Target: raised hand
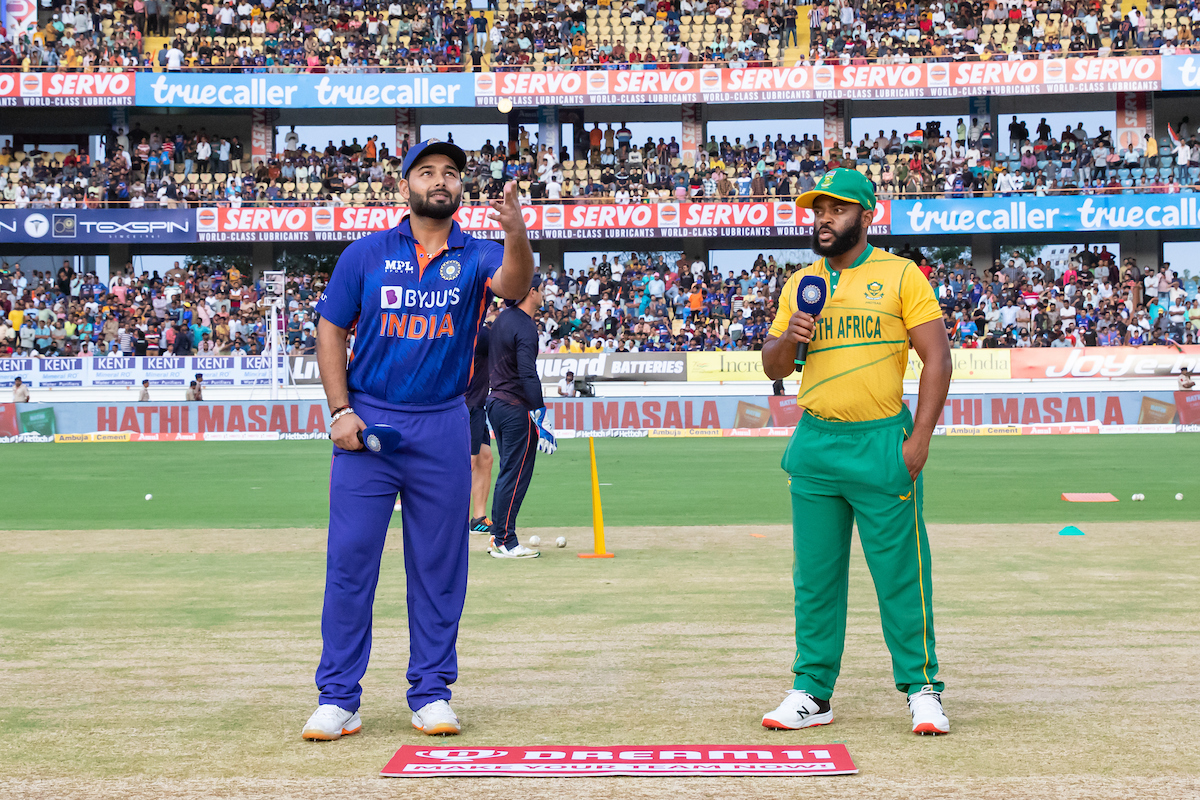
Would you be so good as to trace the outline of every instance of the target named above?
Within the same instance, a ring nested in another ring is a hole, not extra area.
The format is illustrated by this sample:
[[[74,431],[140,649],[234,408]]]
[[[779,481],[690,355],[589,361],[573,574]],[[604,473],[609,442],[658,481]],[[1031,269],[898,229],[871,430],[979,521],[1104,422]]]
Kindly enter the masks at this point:
[[[505,184],[502,200],[494,200],[490,202],[491,210],[488,215],[489,219],[498,222],[505,235],[526,235],[527,231],[523,218],[518,193],[518,183],[514,180]]]

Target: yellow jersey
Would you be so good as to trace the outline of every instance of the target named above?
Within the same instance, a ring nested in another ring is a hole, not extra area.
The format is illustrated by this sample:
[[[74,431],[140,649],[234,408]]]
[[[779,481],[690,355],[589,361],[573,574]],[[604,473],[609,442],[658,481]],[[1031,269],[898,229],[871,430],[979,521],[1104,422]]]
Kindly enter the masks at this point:
[[[797,285],[806,274],[824,278],[832,289],[817,322],[804,369],[797,405],[822,418],[843,421],[869,421],[893,416],[901,411],[904,374],[908,359],[909,329],[942,318],[942,311],[926,278],[912,261],[869,246],[855,264],[840,271],[835,284],[823,258],[809,267],[796,271],[785,284],[770,335],[782,337],[796,308]]]

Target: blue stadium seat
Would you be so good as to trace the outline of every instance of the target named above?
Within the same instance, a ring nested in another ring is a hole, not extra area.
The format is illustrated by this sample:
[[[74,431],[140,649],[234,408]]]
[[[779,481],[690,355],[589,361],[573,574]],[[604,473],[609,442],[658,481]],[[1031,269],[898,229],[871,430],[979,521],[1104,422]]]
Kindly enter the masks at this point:
[[[1118,168],[1117,173],[1119,180],[1123,182],[1131,177],[1131,171],[1127,168]]]
[[[1131,168],[1130,172],[1133,179],[1138,180],[1142,178],[1145,174],[1145,170],[1141,167]]]
[[[1197,184],[1200,180],[1200,167],[1188,167],[1188,176],[1190,184]]]

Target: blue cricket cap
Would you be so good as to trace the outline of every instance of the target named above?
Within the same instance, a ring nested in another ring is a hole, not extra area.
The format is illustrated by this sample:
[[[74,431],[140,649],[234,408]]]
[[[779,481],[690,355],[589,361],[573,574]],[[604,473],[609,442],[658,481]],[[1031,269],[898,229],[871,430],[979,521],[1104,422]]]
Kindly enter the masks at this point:
[[[544,276],[542,274],[535,270],[532,277],[530,288],[531,291],[538,288],[544,280]],[[517,300],[504,299],[507,307],[511,307],[516,305],[524,299],[524,297]]]
[[[460,172],[464,169],[467,163],[467,157],[464,151],[455,144],[434,139],[429,139],[412,146],[402,163],[401,170],[402,178],[406,179],[409,171],[419,160],[425,156],[437,154],[442,154],[451,158]]]

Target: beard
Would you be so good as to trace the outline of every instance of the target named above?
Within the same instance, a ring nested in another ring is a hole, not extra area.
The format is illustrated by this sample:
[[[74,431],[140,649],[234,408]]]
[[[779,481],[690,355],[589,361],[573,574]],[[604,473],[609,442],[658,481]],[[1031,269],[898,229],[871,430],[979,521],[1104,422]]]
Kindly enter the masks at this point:
[[[840,233],[834,232],[834,240],[827,246],[822,245],[819,240],[820,229],[814,229],[811,240],[811,249],[818,255],[825,257],[837,257],[847,252],[858,244],[862,236],[863,228],[861,215],[856,215],[854,220],[847,229]]]
[[[428,195],[418,195],[410,190],[409,203],[411,214],[433,219],[444,220],[455,214],[461,203],[461,192],[457,195],[451,194],[449,200],[443,198],[439,196],[431,200]]]

